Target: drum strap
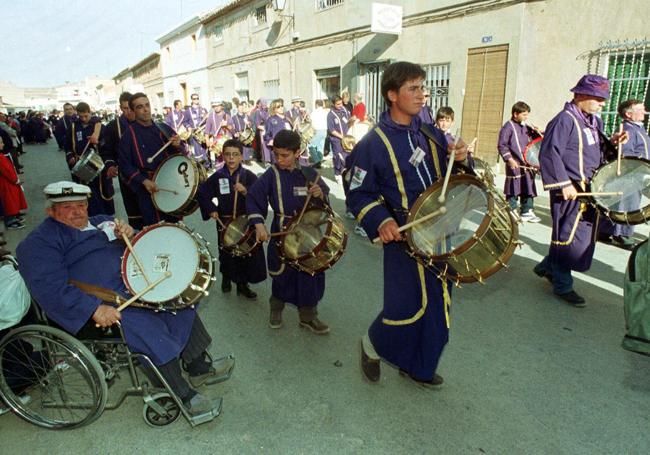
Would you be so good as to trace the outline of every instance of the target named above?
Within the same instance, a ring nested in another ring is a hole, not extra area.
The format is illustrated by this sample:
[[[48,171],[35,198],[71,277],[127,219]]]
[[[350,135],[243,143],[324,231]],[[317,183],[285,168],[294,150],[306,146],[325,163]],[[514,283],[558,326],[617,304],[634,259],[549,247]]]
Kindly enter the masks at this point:
[[[408,201],[400,168],[399,168],[394,150],[390,142],[385,134],[380,127],[376,127],[374,131],[375,131],[384,143],[389,155],[390,161],[392,165],[395,176],[397,183],[398,189],[401,196],[402,208],[408,211]]]
[[[519,153],[519,157],[523,156],[521,145],[519,141],[518,135],[514,125],[512,121],[510,120],[509,119],[509,123],[512,129],[516,144],[518,153]]]
[[[282,191],[280,175],[275,165],[271,165],[276,178],[276,187],[279,209],[279,224],[282,228],[284,225],[284,221],[285,217],[284,212],[285,212],[282,197]],[[285,267],[285,263],[281,262],[280,268],[276,271],[269,270],[269,275],[274,276],[281,275],[284,271]]]

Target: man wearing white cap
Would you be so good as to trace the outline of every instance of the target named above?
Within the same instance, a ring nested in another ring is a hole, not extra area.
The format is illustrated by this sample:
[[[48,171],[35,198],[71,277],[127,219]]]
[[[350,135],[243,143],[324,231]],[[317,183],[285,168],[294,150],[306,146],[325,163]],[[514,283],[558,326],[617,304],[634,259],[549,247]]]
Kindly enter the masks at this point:
[[[305,119],[306,111],[302,108],[301,104],[303,100],[300,96],[296,96],[291,99],[292,106],[290,110],[285,114],[290,120],[293,126],[294,130],[298,130],[300,126]]]
[[[213,100],[211,104],[213,109],[210,113],[206,122],[206,126],[204,132],[207,137],[208,135],[208,144],[210,145],[216,141],[218,137],[228,132],[230,128],[228,124],[230,116],[224,109],[222,100]]]
[[[63,181],[46,185],[44,192],[50,204],[46,210],[48,217],[18,245],[17,254],[21,273],[31,294],[50,319],[75,335],[87,324],[108,327],[120,321],[129,347],[133,351],[148,355],[193,416],[211,412],[218,405],[194,390],[201,385],[219,382],[228,378],[235,360],[230,357],[212,364],[205,360],[205,352],[211,340],[194,308],[181,309],[174,314],[133,307],[126,308],[121,312],[98,296],[82,290],[85,284],[104,289],[106,293],[116,293],[126,298],[129,294],[120,274],[121,257],[124,252],[124,243],[119,240],[124,235],[131,237],[134,232],[130,226],[105,215],[88,217],[88,198],[91,193],[89,186]],[[179,362],[180,357],[188,366],[190,384],[182,377]]]

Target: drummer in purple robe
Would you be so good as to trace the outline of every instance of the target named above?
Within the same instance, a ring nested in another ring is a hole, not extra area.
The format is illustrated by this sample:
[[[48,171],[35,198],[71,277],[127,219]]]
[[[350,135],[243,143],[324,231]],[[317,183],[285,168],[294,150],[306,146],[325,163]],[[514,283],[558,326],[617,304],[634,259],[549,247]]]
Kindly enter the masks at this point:
[[[350,153],[344,150],[342,146],[342,139],[348,133],[349,126],[348,122],[350,117],[348,110],[343,106],[343,99],[339,96],[335,96],[332,100],[332,107],[328,113],[327,122],[328,135],[330,139],[335,174],[339,180],[345,166],[345,160]]]
[[[253,300],[257,298],[257,294],[250,289],[249,283],[258,283],[266,280],[266,266],[263,248],[259,247],[249,256],[237,256],[223,248],[222,239],[224,225],[233,221],[233,214],[236,208],[235,217],[246,217],[246,196],[250,187],[258,180],[256,175],[242,166],[243,156],[243,145],[235,139],[228,139],[223,146],[223,156],[225,165],[199,186],[198,198],[202,216],[204,220],[212,219],[216,221],[220,269],[222,276],[221,291],[227,293],[231,291],[232,282],[236,283],[237,295],[242,295],[246,298]],[[237,206],[235,207],[235,195],[237,195]]]
[[[587,74],[571,90],[574,94],[573,101],[565,103],[564,109],[551,120],[546,129],[540,152],[540,166],[544,189],[550,191],[551,218],[553,227],[549,254],[533,269],[536,274],[551,281],[554,294],[571,305],[584,308],[586,300],[574,291],[572,271],[584,272],[589,270],[594,253],[598,216],[596,209],[585,199],[579,197],[579,192],[588,192],[592,176],[597,168],[610,156],[616,156],[612,146],[626,138],[616,133],[609,141],[603,133],[603,122],[598,115],[610,95],[610,81],[602,76]]]
[[[130,96],[129,107],[134,113],[135,121],[129,124],[127,130],[122,136],[119,146],[119,170],[126,182],[135,193],[143,220],[143,225],[147,226],[162,221],[176,222],[180,218],[158,211],[153,203],[152,195],[160,190],[153,180],[154,174],[165,158],[174,154],[182,153],[182,144],[177,134],[168,139],[152,120],[150,104],[146,94],[140,92]],[[170,139],[171,144],[160,153],[158,153]],[[147,160],[153,158],[152,163]]]
[[[257,102],[255,107],[250,115],[252,125],[256,131],[255,147],[258,160],[263,163],[271,163],[271,150],[266,147],[263,139],[266,121],[269,117],[268,102],[265,98],[260,98]]]
[[[325,273],[321,272],[314,275],[298,270],[283,262],[278,253],[277,238],[271,238],[264,224],[270,205],[273,210],[273,219],[270,232],[275,233],[286,230],[288,223],[301,212],[307,196],[311,194],[311,201],[316,205],[329,205],[328,198],[329,189],[321,178],[315,184],[318,174],[311,168],[301,168],[298,164],[300,153],[300,137],[297,132],[282,129],[274,138],[273,147],[276,162],[268,168],[248,191],[247,200],[247,209],[250,225],[255,227],[258,241],[262,242],[270,240],[267,252],[269,274],[272,278],[272,295],[270,299],[269,327],[279,329],[282,325],[282,313],[286,303],[294,304],[298,309],[301,328],[307,328],[317,334],[329,333],[330,327],[318,318],[317,305],[324,295],[325,283]]]
[[[46,209],[48,217],[17,246],[17,255],[21,273],[32,296],[48,317],[74,336],[80,332],[96,331],[95,325],[108,328],[120,321],[128,347],[133,351],[147,355],[185,405],[191,416],[198,416],[211,411],[220,405],[194,390],[204,384],[213,384],[229,378],[234,365],[234,358],[228,356],[211,364],[205,352],[212,341],[194,307],[173,312],[160,312],[129,306],[119,313],[114,306],[70,283],[70,279],[101,288],[128,298],[129,294],[120,274],[121,257],[126,249],[121,236],[133,237],[134,231],[129,225],[118,222],[112,217],[104,215],[89,217],[87,200],[90,190],[87,186],[65,181],[47,185],[44,191],[50,205]],[[181,373],[180,359],[188,366],[189,385]]]
[[[71,171],[82,156],[90,148],[94,148],[100,154],[104,151],[100,144],[104,130],[99,118],[91,115],[90,106],[84,102],[80,102],[76,107],[78,117],[70,126],[65,142],[66,160]],[[113,176],[117,171],[115,163],[110,161],[110,157],[102,156],[103,160],[109,163],[88,185],[91,189],[92,195],[89,201],[89,206],[88,210],[91,216],[102,214],[107,215],[115,215],[115,209],[113,199],[114,195]],[[79,179],[73,174],[72,180],[79,183]]]
[[[646,114],[646,110],[642,100],[630,99],[621,103],[618,107],[618,113],[622,120],[623,130],[628,133],[629,140],[622,147],[622,155],[626,157],[635,157],[650,160],[650,138],[643,123]],[[632,249],[636,244],[633,239],[634,231],[634,226],[614,223],[607,217],[603,217],[599,226],[599,240],[608,243],[612,243],[624,249]],[[631,211],[640,210],[640,194],[639,197],[626,196],[626,201],[622,201],[617,210]]]
[[[525,165],[523,154],[527,144],[538,136],[535,130],[526,124],[530,111],[530,106],[523,101],[519,101],[512,106],[511,117],[501,128],[498,139],[498,151],[501,157],[506,164],[506,176],[504,186],[504,193],[512,211],[516,212],[519,199],[519,212],[522,220],[536,224],[542,220],[534,212],[534,199],[537,195],[534,170]]]
[[[185,114],[182,108],[182,104],[181,100],[176,99],[178,100],[174,100],[173,108],[165,117],[164,122],[176,131],[184,124]]]
[[[230,116],[224,109],[224,105],[222,100],[213,100],[211,104],[212,109],[207,118],[204,133],[207,138],[208,149],[210,149],[215,142],[223,136],[230,138],[232,135],[229,124]],[[216,157],[216,160],[222,162],[222,157]]]
[[[263,143],[269,153],[265,152],[265,162],[275,162],[274,156],[270,153],[273,149],[273,141],[278,132],[284,130],[292,130],[293,128],[291,122],[286,116],[284,110],[284,104],[282,100],[276,99],[271,102],[269,109],[269,116],[265,123]],[[268,156],[269,161],[266,160]]]
[[[389,109],[380,115],[377,126],[360,140],[350,158],[351,178],[347,204],[371,239],[379,236],[383,244],[383,308],[361,340],[361,364],[363,376],[372,383],[379,382],[381,374],[380,359],[398,367],[400,375],[424,387],[440,387],[444,380],[437,372],[439,361],[449,337],[451,294],[451,282],[416,260],[409,252],[398,227],[405,224],[410,210],[417,199],[424,191],[445,175],[448,153],[454,152],[454,161],[465,163],[467,148],[461,140],[449,147],[441,131],[431,125],[423,124],[418,114],[424,103],[425,82],[426,73],[421,66],[408,62],[396,62],[386,68],[381,79],[381,93]]]
[[[247,127],[251,126],[251,121],[247,111],[249,106],[247,101],[241,101],[236,108],[237,112],[229,119],[229,128],[235,139],[240,140],[240,135]],[[253,152],[252,147],[241,144],[243,145],[243,159],[248,164],[253,157]]]
[[[194,92],[191,96],[191,105],[185,110],[183,122],[187,129],[193,131],[202,127],[207,119],[207,110],[200,105],[199,95]],[[194,136],[191,136],[189,142],[191,155],[198,162],[209,168],[211,166],[205,145],[202,141],[197,140]]]

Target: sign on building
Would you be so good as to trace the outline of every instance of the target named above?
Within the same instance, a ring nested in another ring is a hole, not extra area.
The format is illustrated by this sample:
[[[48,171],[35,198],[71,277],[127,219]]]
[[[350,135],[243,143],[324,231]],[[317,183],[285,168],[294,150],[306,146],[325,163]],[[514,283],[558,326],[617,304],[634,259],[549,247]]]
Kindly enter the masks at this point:
[[[391,5],[379,3],[372,3],[371,27],[371,31],[375,33],[382,33],[400,35],[402,31],[402,20],[403,10],[402,6]]]

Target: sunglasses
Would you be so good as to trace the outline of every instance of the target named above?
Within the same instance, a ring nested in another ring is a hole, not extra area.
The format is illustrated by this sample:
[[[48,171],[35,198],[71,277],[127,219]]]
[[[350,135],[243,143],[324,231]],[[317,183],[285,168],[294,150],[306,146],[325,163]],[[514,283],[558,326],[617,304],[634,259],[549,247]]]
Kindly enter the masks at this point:
[[[196,97],[193,97],[190,99],[194,100],[198,100],[200,98]]]

